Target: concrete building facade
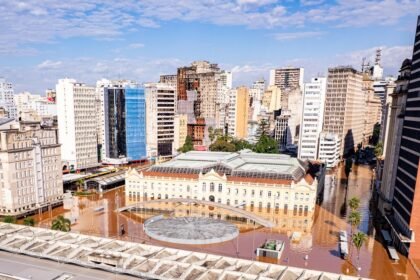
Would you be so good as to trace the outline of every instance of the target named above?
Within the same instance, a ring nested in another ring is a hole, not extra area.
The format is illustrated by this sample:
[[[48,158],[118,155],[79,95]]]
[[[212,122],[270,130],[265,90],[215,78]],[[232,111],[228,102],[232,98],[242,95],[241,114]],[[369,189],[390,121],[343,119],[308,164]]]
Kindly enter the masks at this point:
[[[126,196],[135,196],[141,198],[137,201],[153,199],[186,198],[215,202],[235,206],[247,206],[272,209],[295,210],[310,212],[314,211],[318,181],[309,174],[306,165],[294,158],[284,155],[257,154],[249,152],[234,153],[214,152],[189,152],[181,155],[170,161],[157,165],[139,173],[134,169],[128,171],[126,175]]]
[[[337,134],[329,133],[320,133],[319,139],[318,154],[318,159],[326,164],[326,168],[332,168],[336,166],[340,161],[341,150],[341,146],[340,139]]]
[[[392,203],[392,215],[387,219],[391,222],[392,228],[392,234],[394,241],[400,250],[409,255],[409,257],[415,260],[420,260],[420,242],[416,242],[416,236],[420,236],[420,142],[420,133],[419,129],[420,125],[420,15],[417,22],[414,44],[409,84],[402,128],[401,141],[398,157],[398,164],[394,168],[397,170],[396,179],[394,183],[394,191]]]
[[[171,156],[174,150],[173,146],[175,138],[174,123],[177,101],[175,88],[167,84],[156,83],[145,84],[146,106],[146,117],[147,153],[149,157],[164,157]]]
[[[357,146],[357,144],[362,143],[363,137],[365,117],[365,96],[363,90],[363,77],[361,73],[350,67],[337,67],[328,69],[327,87],[324,117],[324,132],[338,134],[341,146],[340,151],[341,155],[346,154]]]
[[[9,118],[17,119],[17,112],[16,107],[14,101],[14,91],[12,83],[9,82],[5,79],[0,77],[0,107],[4,108],[7,112]]]
[[[97,138],[97,108],[95,87],[91,87],[72,79],[60,79],[56,85],[57,99],[57,106],[59,134],[59,139],[61,146],[61,150],[62,160],[68,164],[67,168],[78,170],[98,166]]]
[[[0,121],[0,182],[1,186],[0,191],[0,213],[4,215],[18,215],[45,205],[59,202],[63,194],[63,189],[60,145],[58,141],[58,133],[56,128],[46,127],[42,127],[39,122],[14,122],[13,119],[3,118]]]
[[[324,109],[326,90],[326,78],[319,77],[315,78],[312,78],[310,83],[305,84],[303,100],[303,104],[301,124],[301,130],[298,151],[298,158],[303,159],[309,159],[314,160],[318,159],[318,150],[320,134],[323,128]]]

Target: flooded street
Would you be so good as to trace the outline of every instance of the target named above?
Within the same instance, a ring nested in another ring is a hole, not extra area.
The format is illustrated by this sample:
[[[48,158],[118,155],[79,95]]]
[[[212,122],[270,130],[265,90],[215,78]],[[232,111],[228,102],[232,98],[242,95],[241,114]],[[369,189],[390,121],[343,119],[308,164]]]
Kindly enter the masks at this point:
[[[137,198],[128,199],[125,195],[124,188],[110,191],[101,195],[97,194],[85,197],[74,198],[72,210],[65,210],[61,207],[54,209],[51,213],[45,212],[41,217],[37,217],[39,227],[50,227],[51,219],[59,215],[64,215],[75,223],[72,226],[72,231],[92,235],[113,238],[118,238],[137,242],[237,257],[247,259],[255,259],[255,249],[260,246],[268,239],[277,239],[285,242],[285,248],[280,259],[279,264],[353,275],[357,275],[357,253],[354,248],[350,248],[351,262],[340,259],[337,243],[339,230],[346,230],[350,235],[350,227],[347,222],[346,218],[348,210],[345,203],[352,197],[358,197],[361,201],[360,210],[362,214],[362,221],[359,229],[370,236],[361,249],[360,256],[361,276],[379,279],[418,279],[413,269],[403,255],[398,263],[392,263],[389,259],[388,255],[382,244],[378,241],[369,208],[371,190],[372,170],[367,166],[355,166],[349,180],[349,186],[346,193],[346,182],[343,167],[330,172],[326,179],[323,203],[317,207],[314,213],[291,211],[287,212],[261,208],[245,208],[249,211],[275,223],[275,227],[271,229],[259,226],[225,209],[203,205],[187,205],[179,203],[154,203],[137,211],[128,211],[116,214],[115,209],[127,205],[137,203]],[[239,237],[227,242],[209,245],[185,245],[166,243],[150,239],[143,231],[143,220],[157,215],[168,214],[176,216],[203,216],[227,220],[239,228]],[[126,233],[120,237],[121,225]]]

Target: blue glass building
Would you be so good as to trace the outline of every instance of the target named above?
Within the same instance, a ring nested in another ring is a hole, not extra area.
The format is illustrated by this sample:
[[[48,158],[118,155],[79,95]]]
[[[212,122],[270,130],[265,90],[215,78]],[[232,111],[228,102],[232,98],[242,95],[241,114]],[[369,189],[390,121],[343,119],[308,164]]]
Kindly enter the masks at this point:
[[[145,119],[146,110],[144,89],[133,85],[129,85],[124,87],[108,87],[104,89],[104,95],[105,139],[105,157],[111,159],[120,159],[125,158],[129,161],[135,161],[147,158],[146,147],[146,128]]]

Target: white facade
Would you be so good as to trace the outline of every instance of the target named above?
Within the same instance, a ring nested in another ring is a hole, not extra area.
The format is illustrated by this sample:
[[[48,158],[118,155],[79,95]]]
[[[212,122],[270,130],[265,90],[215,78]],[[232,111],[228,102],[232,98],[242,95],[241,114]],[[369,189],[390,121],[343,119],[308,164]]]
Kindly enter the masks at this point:
[[[316,160],[318,157],[318,146],[319,136],[322,130],[323,125],[324,109],[326,90],[326,78],[321,78],[312,78],[310,83],[305,84],[303,100],[303,111],[300,130],[301,129],[298,153],[298,158],[305,159]]]
[[[317,180],[312,178],[308,180],[309,176],[297,160],[284,155],[272,155],[248,153],[191,152],[181,155],[171,161],[153,167],[146,171],[139,172],[131,168],[126,174],[126,196],[140,198],[140,201],[152,199],[186,198],[210,201],[235,206],[247,206],[272,209],[282,209],[286,210],[301,209],[310,212],[314,211],[316,198]],[[229,175],[220,172],[216,172],[218,164],[222,164],[228,168],[232,168]],[[236,176],[234,172],[255,172],[254,178]],[[191,173],[177,172],[178,169],[190,169]],[[283,172],[279,170],[288,170],[277,177],[272,173]],[[290,177],[292,173],[300,174],[294,178]],[[192,171],[200,169],[199,173]],[[209,166],[214,165],[214,169]],[[271,176],[269,180],[267,176]]]
[[[14,92],[12,84],[8,82],[4,79],[0,77],[0,107],[2,107],[7,111],[9,119],[10,118],[17,119],[17,114],[16,107],[15,105],[13,95],[14,97]]]
[[[341,145],[339,136],[337,134],[327,133],[322,133],[320,134],[319,143],[319,149],[318,154],[319,160],[320,160],[325,163],[327,168],[332,168],[336,166],[339,162],[340,160],[340,147]]]
[[[229,101],[227,113],[228,133],[229,136],[235,137],[236,135],[236,130],[237,110],[237,96],[238,92],[237,89],[231,89],[229,92]]]
[[[8,123],[8,128],[2,127],[0,134],[0,172],[1,176],[0,185],[0,213],[10,215],[18,214],[61,200],[63,192],[62,174],[60,150],[58,139],[57,129],[51,128],[41,128],[39,123],[29,122],[31,123]]]
[[[156,83],[145,84],[146,108],[146,133],[147,153],[148,157],[169,156],[173,154],[173,143],[175,139],[174,130],[174,121],[176,109],[176,89],[168,84]]]
[[[60,79],[56,85],[59,138],[61,144],[62,160],[68,163],[70,168],[79,169],[83,169],[98,166],[97,143],[97,106],[95,96],[95,87],[91,87],[72,79]]]
[[[57,107],[55,103],[51,101],[49,101],[47,97],[43,97],[39,95],[32,94],[28,92],[25,92],[14,95],[14,101],[16,106],[18,118],[23,114],[33,111],[40,117],[45,116],[57,116]]]

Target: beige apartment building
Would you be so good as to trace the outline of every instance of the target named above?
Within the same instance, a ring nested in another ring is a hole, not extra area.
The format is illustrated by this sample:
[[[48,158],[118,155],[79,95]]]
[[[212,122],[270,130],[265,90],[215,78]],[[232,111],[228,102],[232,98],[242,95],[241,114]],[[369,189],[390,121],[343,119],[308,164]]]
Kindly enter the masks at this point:
[[[272,112],[281,108],[282,104],[281,102],[282,100],[282,94],[280,89],[278,86],[272,85],[267,88],[264,93],[262,99],[262,105],[268,112]]]
[[[176,114],[174,118],[174,142],[173,147],[175,151],[174,152],[183,146],[185,142],[187,136],[188,130],[187,125],[188,121],[188,117],[187,114]]]
[[[316,199],[318,180],[309,171],[308,164],[287,155],[258,154],[247,151],[237,153],[217,152],[190,152],[182,154],[170,161],[152,167],[145,171],[139,172],[135,169],[130,169],[126,174],[126,195],[128,199],[135,197],[139,201],[154,199],[185,198],[215,202],[234,206],[251,207],[282,210],[286,212],[292,210],[310,212],[314,211]]]
[[[62,199],[63,191],[60,144],[58,142],[58,133],[56,128],[48,127],[41,127],[40,122],[23,122],[19,123],[7,118],[0,118],[0,214],[7,215],[17,215],[39,207],[58,202]]]
[[[363,75],[352,67],[337,67],[328,69],[328,75],[325,107],[324,120],[324,132],[337,134],[340,139],[341,146],[340,150],[342,155],[345,154],[362,142],[365,125],[365,120],[366,100],[363,89]]]
[[[365,119],[364,126],[363,141],[366,145],[369,141],[373,134],[373,129],[376,123],[381,123],[382,105],[381,100],[379,96],[375,94],[374,87],[373,88],[374,81],[372,76],[368,71],[363,74],[363,88],[365,95],[366,100],[365,109]]]

